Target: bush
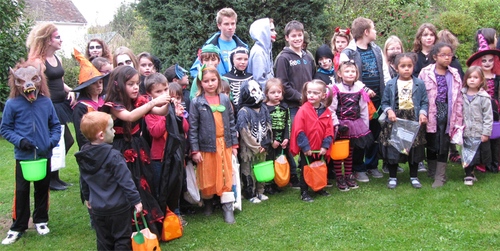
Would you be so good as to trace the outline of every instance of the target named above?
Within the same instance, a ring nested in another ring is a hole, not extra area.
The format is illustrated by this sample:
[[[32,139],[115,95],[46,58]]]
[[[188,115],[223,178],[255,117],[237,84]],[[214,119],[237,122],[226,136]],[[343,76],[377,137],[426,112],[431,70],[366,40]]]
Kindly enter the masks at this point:
[[[283,48],[285,43],[283,31],[286,23],[294,19],[300,21],[305,25],[305,29],[312,35],[323,37],[323,33],[327,30],[327,23],[323,11],[327,0],[312,0],[308,1],[296,0],[267,0],[237,1],[233,2],[213,0],[205,1],[198,0],[194,1],[185,1],[175,0],[171,1],[159,0],[142,0],[138,5],[138,11],[147,22],[152,41],[152,53],[159,57],[166,67],[176,63],[186,68],[190,68],[195,59],[198,51],[206,40],[214,33],[218,31],[215,20],[217,11],[228,6],[234,9],[238,15],[238,22],[236,34],[251,47],[254,42],[250,37],[248,30],[252,22],[263,17],[273,17],[278,34],[277,41],[273,44],[275,55]]]
[[[18,1],[14,0],[4,0],[0,2],[0,59],[1,57],[0,66],[0,110],[3,110],[6,101],[10,92],[8,85],[9,67],[14,67],[17,62],[22,58],[26,58],[27,54],[27,50],[25,45],[27,36],[30,30],[31,21],[27,20],[21,20],[25,4],[23,0]]]
[[[60,57],[63,61],[61,62],[65,72],[64,73],[64,81],[69,87],[73,88],[78,87],[79,83],[80,63],[73,57],[70,58]]]
[[[476,21],[472,16],[468,14],[463,12],[452,11],[448,11],[440,14],[438,22],[436,26],[441,29],[447,29],[451,32],[456,35],[460,42],[461,43],[456,52],[457,57],[462,65],[465,66],[467,60],[472,54],[475,41],[474,35],[477,29],[478,25]]]

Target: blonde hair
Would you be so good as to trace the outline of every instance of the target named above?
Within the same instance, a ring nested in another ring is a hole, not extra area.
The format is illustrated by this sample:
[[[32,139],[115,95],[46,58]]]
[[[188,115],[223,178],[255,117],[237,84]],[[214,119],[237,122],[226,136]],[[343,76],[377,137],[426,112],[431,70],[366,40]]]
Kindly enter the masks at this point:
[[[46,57],[47,50],[52,39],[53,34],[58,30],[56,26],[52,23],[41,23],[33,28],[29,34],[26,42],[26,46],[30,49],[29,50],[28,60],[40,59],[43,63],[45,61]]]
[[[451,47],[454,54],[457,48],[458,48],[459,42],[459,41],[455,35],[446,29],[439,31],[439,33],[437,35],[437,41],[436,43],[442,42],[451,45]]]
[[[383,53],[384,51],[384,56],[387,64],[389,64],[389,55],[387,52],[388,48],[391,44],[398,43],[400,44],[401,49],[401,53],[404,53],[404,47],[400,39],[396,35],[393,35],[389,36],[385,43]]]
[[[281,87],[282,94],[282,98],[280,99],[283,99],[284,86],[279,78],[271,78],[266,81],[265,88],[265,102],[269,101],[268,96],[268,94],[271,88],[275,86],[278,86],[280,89]]]
[[[223,17],[235,17],[235,21],[237,21],[237,15],[235,11],[231,8],[227,7],[218,11],[216,16],[216,20],[217,24],[221,24],[222,22]]]
[[[322,92],[327,95],[326,96],[321,102],[325,107],[329,107],[331,105],[333,98],[333,94],[331,88],[327,86],[325,82],[319,79],[313,79],[313,80],[306,82],[303,87],[302,92],[302,104],[309,101],[307,101],[307,89],[310,84],[317,84],[322,86]]]
[[[348,33],[350,34],[345,33],[348,31],[345,29],[339,29],[339,31],[334,33],[334,34],[331,40],[331,44],[332,52],[335,54],[339,53],[337,50],[335,43],[337,38],[339,37],[343,37],[347,39],[347,40],[348,45],[351,40],[352,40],[352,36],[350,32]]]

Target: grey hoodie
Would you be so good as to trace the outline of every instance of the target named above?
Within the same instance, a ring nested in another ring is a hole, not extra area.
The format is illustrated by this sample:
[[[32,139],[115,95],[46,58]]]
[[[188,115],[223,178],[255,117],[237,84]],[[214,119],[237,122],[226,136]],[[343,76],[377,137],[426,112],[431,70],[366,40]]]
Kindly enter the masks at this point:
[[[483,135],[487,136],[491,136],[493,121],[493,115],[491,102],[491,98],[488,93],[481,88],[479,92],[475,94],[470,102],[466,94],[468,89],[469,88],[465,87],[461,90],[463,97],[463,124],[465,125],[463,137],[480,137]]]
[[[249,31],[252,38],[256,41],[254,45],[251,49],[248,63],[247,72],[252,73],[253,77],[261,86],[263,91],[265,88],[265,84],[267,80],[274,77],[273,67],[271,35],[269,18],[262,18],[253,22],[251,26]]]

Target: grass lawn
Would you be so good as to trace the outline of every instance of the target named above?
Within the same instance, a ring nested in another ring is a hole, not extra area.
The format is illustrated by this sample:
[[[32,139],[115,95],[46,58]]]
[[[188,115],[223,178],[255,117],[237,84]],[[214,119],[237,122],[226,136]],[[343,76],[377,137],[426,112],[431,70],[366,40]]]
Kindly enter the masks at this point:
[[[298,190],[287,187],[283,193],[271,196],[269,200],[258,204],[243,201],[243,211],[235,211],[236,225],[224,224],[220,208],[210,217],[205,217],[199,207],[198,214],[185,216],[189,224],[184,229],[184,237],[167,243],[161,243],[162,250],[386,250],[497,250],[500,245],[499,223],[500,219],[500,180],[497,174],[477,173],[478,181],[470,188],[463,184],[464,172],[460,165],[450,164],[447,173],[449,180],[443,188],[431,189],[432,180],[423,173],[418,174],[424,188],[418,189],[412,188],[409,181],[408,165],[404,165],[405,173],[398,174],[399,186],[393,190],[386,189],[388,174],[382,179],[373,179],[368,183],[360,183],[360,189],[342,193],[335,188],[327,188],[332,197],[314,197],[315,203],[301,202]],[[50,192],[50,234],[40,237],[32,225],[19,241],[9,246],[1,246],[0,250],[95,250],[95,233],[90,228],[87,211],[80,201],[77,164],[73,156],[77,149],[76,143],[67,156],[67,167],[61,171],[61,179],[76,184],[67,190]],[[0,143],[0,163],[4,163],[0,170],[0,238],[4,238],[11,223],[14,188],[14,157],[12,144],[1,138]]]

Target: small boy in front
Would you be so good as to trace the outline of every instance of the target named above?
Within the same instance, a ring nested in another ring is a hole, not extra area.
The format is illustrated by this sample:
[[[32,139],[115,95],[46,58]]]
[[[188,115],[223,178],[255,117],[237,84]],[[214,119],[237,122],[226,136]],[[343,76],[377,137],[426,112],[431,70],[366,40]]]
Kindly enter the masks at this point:
[[[284,100],[289,106],[291,121],[291,125],[301,103],[302,92],[302,88],[305,83],[312,80],[315,72],[314,59],[305,51],[302,48],[304,41],[304,28],[303,24],[295,20],[288,22],[284,30],[285,38],[289,45],[289,47],[285,47],[276,61],[276,69],[275,76],[281,79],[284,87]]]
[[[391,78],[382,49],[374,43],[377,35],[373,21],[362,17],[358,17],[352,23],[351,29],[354,38],[342,52],[340,57],[339,62],[353,60],[359,70],[360,74],[359,80],[365,84],[365,90],[368,94],[376,109],[380,107],[382,96],[384,92],[385,85]],[[382,178],[383,174],[377,169],[379,158],[377,157],[378,147],[378,143],[375,142],[363,151],[354,150],[353,155],[353,167],[356,171],[355,176],[358,181],[365,182],[369,181],[367,174],[377,178]],[[374,139],[378,139],[381,127],[377,119],[372,119],[369,123],[369,127],[373,135]],[[364,157],[365,163],[362,162]]]
[[[79,165],[81,188],[87,207],[93,211],[95,228],[97,240],[97,250],[131,250],[132,248],[130,235],[132,235],[131,221],[133,214],[131,209],[133,204],[138,213],[142,211],[142,205],[140,196],[132,179],[131,173],[127,167],[126,162],[122,154],[118,151],[112,148],[112,144],[114,137],[113,120],[109,114],[102,112],[93,111],[86,114],[82,117],[80,128],[82,133],[90,142],[84,145],[80,151],[75,154],[76,160]]]

